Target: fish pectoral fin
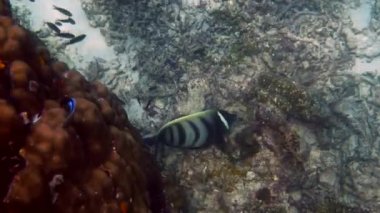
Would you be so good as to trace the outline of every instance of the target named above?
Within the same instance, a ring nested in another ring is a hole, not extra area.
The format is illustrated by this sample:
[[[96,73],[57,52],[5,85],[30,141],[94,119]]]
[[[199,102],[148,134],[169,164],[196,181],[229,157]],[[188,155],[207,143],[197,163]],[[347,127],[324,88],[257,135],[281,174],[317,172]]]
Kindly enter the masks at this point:
[[[228,138],[227,136],[223,134],[224,135],[220,135],[220,136],[215,138],[215,140],[213,144],[224,153],[228,151]]]
[[[144,136],[143,139],[144,144],[149,145],[147,146],[152,146],[156,143],[157,139],[156,141],[156,135],[146,135],[148,136]]]

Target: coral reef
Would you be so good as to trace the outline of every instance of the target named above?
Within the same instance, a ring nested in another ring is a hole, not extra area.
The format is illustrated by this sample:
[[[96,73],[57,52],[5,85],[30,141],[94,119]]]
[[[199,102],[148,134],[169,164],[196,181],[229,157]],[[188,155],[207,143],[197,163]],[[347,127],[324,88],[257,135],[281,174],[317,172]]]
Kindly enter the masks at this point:
[[[334,210],[344,212],[370,212],[379,209],[379,122],[379,75],[366,65],[379,64],[379,4],[373,1],[307,0],[294,1],[286,0],[219,1],[215,0],[133,1],[99,0],[81,0],[82,5],[88,16],[91,26],[99,28],[108,43],[118,53],[128,52],[130,65],[127,69],[121,68],[120,63],[96,59],[91,66],[92,71],[84,70],[83,74],[90,78],[102,81],[125,102],[131,119],[142,131],[151,132],[172,118],[205,108],[218,107],[237,113],[243,121],[235,126],[228,140],[228,152],[224,153],[214,147],[208,150],[190,151],[167,149],[160,160],[166,177],[164,181],[171,211],[224,212],[327,212]],[[367,24],[357,24],[347,12],[352,10],[364,15],[368,13],[356,8],[362,4],[373,9]],[[120,118],[107,107],[115,104],[95,100],[91,101],[102,107],[103,118],[108,124]],[[78,128],[78,134],[100,146],[104,145],[85,134],[87,129]],[[74,92],[83,87],[78,73],[71,73],[80,86],[66,92]],[[100,154],[98,161],[103,161],[102,152],[90,146],[85,152]],[[74,127],[82,124],[74,116],[70,123]],[[95,113],[88,104],[79,100],[90,113]],[[27,16],[16,8],[13,12],[19,14],[20,19]],[[56,176],[56,182],[61,182],[61,176]],[[85,91],[86,99],[93,100]],[[93,131],[96,127],[90,125],[89,130]],[[8,162],[18,162],[17,158]]]
[[[0,184],[1,212],[27,212],[31,210],[40,212],[163,212],[165,207],[160,173],[151,156],[141,145],[140,137],[135,129],[130,123],[117,97],[99,82],[88,82],[79,72],[72,70],[64,63],[50,57],[48,50],[30,33],[15,23],[10,17],[0,16],[0,167],[1,179]],[[75,100],[73,112],[68,111],[64,101],[67,96]],[[0,5],[3,12],[5,5]]]
[[[233,212],[240,211],[255,212],[324,211],[338,206],[342,211],[352,209],[359,212],[367,207],[378,209],[377,176],[368,171],[372,168],[377,172],[378,146],[376,129],[378,85],[378,76],[346,74],[355,62],[351,50],[357,50],[357,55],[375,56],[378,48],[368,48],[371,40],[377,40],[374,35],[364,42],[356,42],[355,38],[363,35],[356,35],[348,17],[344,13],[347,2],[322,0],[300,1],[172,1],[165,3],[158,1],[124,1],[120,5],[115,1],[96,1],[86,0],[84,6],[91,20],[99,26],[111,43],[126,44],[126,40],[138,41],[135,46],[125,45],[130,50],[137,46],[134,69],[141,77],[129,93],[123,92],[123,81],[104,81],[121,93],[120,97],[127,102],[131,96],[137,99],[133,105],[144,113],[156,127],[181,114],[186,114],[192,109],[196,111],[203,107],[221,107],[236,113],[244,120],[231,134],[229,150],[231,157],[214,148],[190,152],[168,149],[162,159],[164,174],[170,178],[167,190],[170,194],[171,208],[201,212]],[[378,5],[373,9],[372,28],[376,29]],[[265,199],[259,195],[262,189],[269,189],[271,199]],[[314,199],[319,206],[301,206],[302,202],[309,205]],[[176,192],[187,198],[176,198]],[[114,11],[115,4],[120,9]],[[364,186],[370,182],[372,187]],[[142,118],[138,122],[145,123]]]

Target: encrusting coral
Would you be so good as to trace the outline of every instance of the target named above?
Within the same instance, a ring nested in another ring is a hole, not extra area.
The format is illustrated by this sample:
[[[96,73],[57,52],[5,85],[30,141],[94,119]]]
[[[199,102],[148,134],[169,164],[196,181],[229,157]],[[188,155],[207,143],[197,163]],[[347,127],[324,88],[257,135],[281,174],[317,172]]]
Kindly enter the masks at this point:
[[[139,135],[129,122],[118,98],[99,82],[90,83],[78,72],[70,69],[62,62],[57,61],[50,57],[49,52],[28,32],[18,25],[9,17],[1,16],[0,21],[0,169],[1,176],[0,187],[0,212],[26,212],[32,210],[38,212],[163,212],[165,208],[165,200],[163,195],[160,173],[149,153],[141,146]],[[69,98],[74,101],[73,112],[67,110],[63,100]]]

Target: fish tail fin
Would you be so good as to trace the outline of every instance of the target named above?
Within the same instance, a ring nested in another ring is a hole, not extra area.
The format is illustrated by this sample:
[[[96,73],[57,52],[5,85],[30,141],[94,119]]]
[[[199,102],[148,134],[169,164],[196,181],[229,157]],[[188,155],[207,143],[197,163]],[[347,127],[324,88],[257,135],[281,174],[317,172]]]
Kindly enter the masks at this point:
[[[146,135],[148,136],[144,136],[143,139],[144,144],[148,145],[149,146],[153,146],[156,142],[156,135]]]

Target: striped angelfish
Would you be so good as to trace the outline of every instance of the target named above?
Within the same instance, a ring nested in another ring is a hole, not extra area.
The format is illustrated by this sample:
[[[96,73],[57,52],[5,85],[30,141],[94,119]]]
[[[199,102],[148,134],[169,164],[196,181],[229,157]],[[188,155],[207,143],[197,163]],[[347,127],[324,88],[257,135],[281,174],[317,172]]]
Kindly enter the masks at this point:
[[[152,144],[162,143],[169,146],[183,148],[198,148],[205,147],[212,144],[223,143],[224,136],[228,131],[232,122],[236,119],[236,116],[223,110],[208,110],[199,112],[175,119],[164,125],[157,133],[152,136],[145,137],[144,140],[148,145],[154,145]]]

